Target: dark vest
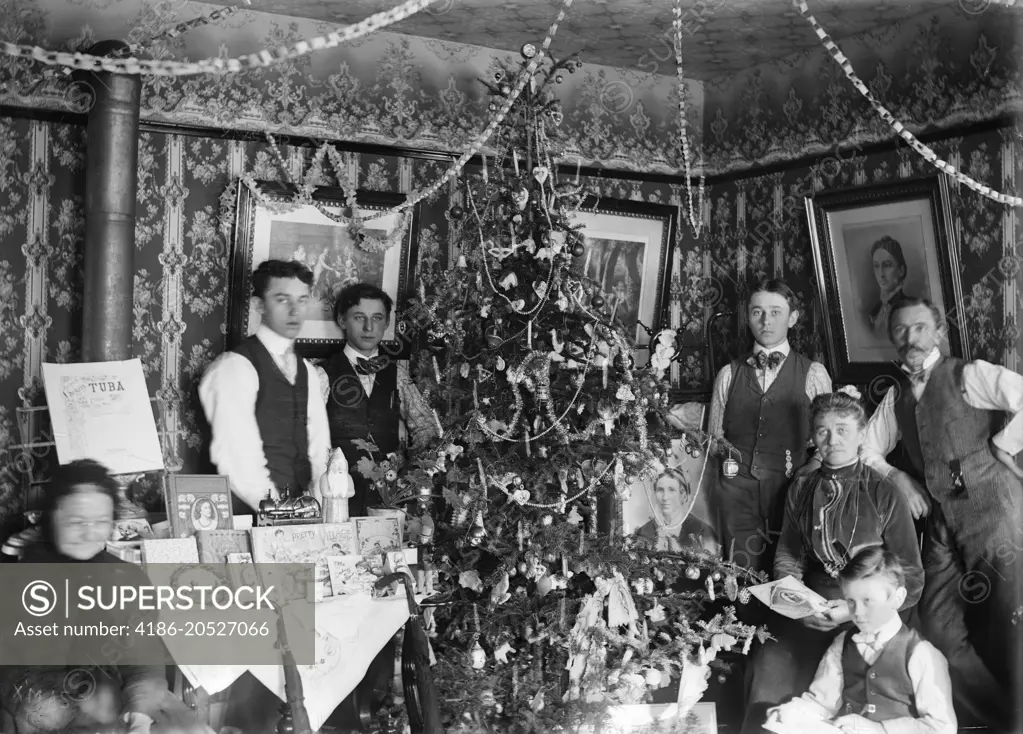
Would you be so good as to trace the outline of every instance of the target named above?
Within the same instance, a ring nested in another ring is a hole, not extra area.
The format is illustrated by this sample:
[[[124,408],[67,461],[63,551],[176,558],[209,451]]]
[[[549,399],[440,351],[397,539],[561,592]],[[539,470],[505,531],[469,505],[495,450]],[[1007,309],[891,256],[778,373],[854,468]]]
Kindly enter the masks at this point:
[[[255,407],[255,414],[271,479],[280,492],[289,487],[293,493],[302,494],[308,490],[311,480],[311,467],[308,454],[308,370],[303,359],[299,358],[295,385],[291,384],[282,373],[274,359],[259,339],[253,334],[232,350],[249,360],[257,372],[259,383]],[[246,505],[245,512],[252,512]]]
[[[750,367],[746,360],[750,355],[731,363],[732,383],[723,418],[724,437],[742,454],[739,463],[744,473],[760,479],[762,470],[781,472],[786,471],[786,451],[790,452],[793,471],[804,463],[809,435],[809,399],[806,394],[806,378],[812,362],[800,354],[790,352],[767,392],[761,389],[756,368]]]
[[[903,468],[926,486],[932,496],[942,503],[949,521],[955,528],[958,513],[947,501],[953,498],[969,501],[972,514],[997,518],[1019,502],[1020,482],[991,452],[989,440],[1000,428],[1004,420],[1003,412],[975,409],[967,403],[962,393],[963,360],[942,357],[932,369],[920,401],[914,397],[908,378],[903,379],[895,406],[895,412],[902,438]],[[954,486],[954,473],[957,469],[962,475],[962,490]]]
[[[327,412],[332,446],[342,450],[348,462],[355,487],[355,496],[349,500],[349,511],[352,516],[364,516],[368,507],[380,504],[379,494],[369,481],[356,468],[362,458],[373,459],[372,454],[355,445],[355,440],[370,441],[377,446],[377,460],[400,449],[399,422],[401,418],[400,396],[397,387],[397,363],[393,362],[377,373],[371,393],[367,398],[359,377],[343,350],[331,358],[324,366],[331,387],[327,402]]]
[[[917,632],[903,625],[893,638],[887,642],[873,665],[868,665],[852,640],[853,632],[846,633],[842,656],[843,680],[843,714],[859,714],[872,721],[879,722],[905,717],[917,718],[918,714],[915,704],[914,687],[908,672],[909,660],[921,638]]]

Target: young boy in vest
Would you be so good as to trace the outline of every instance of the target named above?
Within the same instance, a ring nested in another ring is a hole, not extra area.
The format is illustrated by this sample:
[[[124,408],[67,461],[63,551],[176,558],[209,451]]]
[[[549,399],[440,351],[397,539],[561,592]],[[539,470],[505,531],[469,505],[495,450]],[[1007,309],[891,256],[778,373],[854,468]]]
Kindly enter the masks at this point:
[[[349,512],[353,517],[366,515],[367,508],[381,503],[379,493],[370,480],[359,468],[361,459],[377,462],[402,449],[401,428],[403,423],[410,434],[412,446],[422,445],[436,435],[435,421],[431,410],[404,368],[386,354],[381,354],[379,348],[392,317],[393,301],[385,291],[369,283],[358,283],[347,287],[340,293],[334,307],[335,320],[344,332],[346,341],[344,349],[327,361],[320,374],[320,385],[327,412],[331,445],[342,450],[348,462],[355,487],[355,496],[349,500]],[[377,448],[372,454],[366,451],[363,442],[369,442]]]
[[[313,366],[295,354],[294,343],[304,324],[313,278],[311,271],[299,262],[268,260],[257,267],[252,278],[253,304],[261,319],[255,333],[211,363],[199,385],[199,397],[212,431],[210,457],[219,473],[229,478],[236,514],[253,513],[268,493],[275,499],[287,488],[296,496],[308,492],[318,497],[318,483],[326,467],[329,437],[326,413],[318,388],[318,377]]]
[[[776,278],[759,284],[751,293],[748,310],[750,328],[755,342],[752,352],[722,368],[715,379],[710,414],[710,433],[728,440],[740,452],[732,457],[739,465],[737,476],[729,477],[719,473],[716,499],[723,518],[725,542],[723,552],[737,563],[770,574],[773,567],[773,549],[780,534],[784,515],[785,489],[796,470],[804,465],[810,444],[809,406],[815,396],[833,391],[831,380],[824,366],[790,350],[787,333],[799,319],[794,293],[784,282]],[[809,462],[807,469],[819,468],[819,458]]]
[[[826,722],[848,734],[889,734],[893,732],[917,732],[931,734],[956,734],[957,728],[947,661],[937,649],[903,624],[898,612],[907,595],[902,567],[896,555],[875,546],[855,555],[840,573],[841,586],[859,633],[843,632],[836,637],[821,662],[809,691],[787,703],[770,710],[765,728],[781,732],[802,728],[813,732],[813,723]]]

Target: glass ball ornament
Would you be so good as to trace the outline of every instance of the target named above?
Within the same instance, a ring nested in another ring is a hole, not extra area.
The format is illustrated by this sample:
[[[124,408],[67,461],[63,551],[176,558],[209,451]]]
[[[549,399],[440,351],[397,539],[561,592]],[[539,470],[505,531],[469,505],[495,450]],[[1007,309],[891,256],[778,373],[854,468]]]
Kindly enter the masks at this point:
[[[555,76],[555,82],[561,84],[564,80],[564,76],[560,74],[559,74]]]
[[[702,455],[702,451],[699,446],[694,446],[691,452],[691,456],[695,459],[699,459]]]
[[[535,57],[537,53],[536,47],[532,43],[527,43],[522,46],[520,50],[521,55],[526,59],[531,59]]]
[[[524,574],[526,574],[528,570],[528,565],[524,562],[520,562],[517,567],[519,573]]]
[[[571,253],[574,257],[581,257],[585,252],[585,246],[581,242],[577,242],[572,246]]]
[[[719,572],[714,572],[712,575],[712,579],[715,581],[720,581],[722,578],[722,574]]]
[[[717,676],[717,679],[718,683],[723,684],[727,682],[727,676],[722,673]]]
[[[479,526],[475,526],[468,532],[468,543],[473,546],[478,546],[483,542],[485,535],[485,529]]]
[[[492,113],[497,112],[498,108],[498,104],[491,102],[488,106],[488,111]]]
[[[499,70],[494,73],[494,77],[495,81],[499,82],[504,78],[504,74],[503,71]]]
[[[688,566],[685,571],[686,577],[691,580],[698,580],[700,576],[700,569],[695,566]]]
[[[460,220],[464,215],[464,211],[462,207],[456,204],[449,209],[449,215],[452,219],[456,220]]]
[[[598,309],[603,307],[605,303],[605,299],[601,295],[597,294],[591,298],[591,307]]]

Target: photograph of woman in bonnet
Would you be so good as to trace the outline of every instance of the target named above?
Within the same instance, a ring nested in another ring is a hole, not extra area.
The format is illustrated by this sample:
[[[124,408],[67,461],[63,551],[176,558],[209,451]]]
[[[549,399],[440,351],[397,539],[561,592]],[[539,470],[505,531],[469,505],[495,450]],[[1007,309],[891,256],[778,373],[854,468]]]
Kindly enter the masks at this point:
[[[636,531],[635,538],[640,543],[655,550],[668,551],[679,551],[685,545],[701,547],[715,554],[719,549],[714,531],[711,526],[691,513],[695,498],[688,481],[682,471],[675,467],[667,467],[657,478],[652,489],[645,489],[650,509],[650,519]]]

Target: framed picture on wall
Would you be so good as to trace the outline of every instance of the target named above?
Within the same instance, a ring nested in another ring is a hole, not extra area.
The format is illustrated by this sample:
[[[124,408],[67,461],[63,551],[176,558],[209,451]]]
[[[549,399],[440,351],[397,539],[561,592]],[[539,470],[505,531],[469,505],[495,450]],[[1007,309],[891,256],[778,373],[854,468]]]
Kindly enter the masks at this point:
[[[295,195],[294,188],[270,182],[256,182],[262,200],[246,185],[240,184],[232,260],[229,317],[229,346],[233,346],[256,331],[260,318],[252,298],[251,279],[256,266],[269,259],[302,261],[313,273],[312,296],[302,331],[296,341],[296,349],[307,358],[328,357],[343,346],[343,333],[333,319],[333,304],[339,292],[350,283],[368,282],[380,287],[393,298],[395,306],[381,349],[394,358],[407,359],[412,354],[413,330],[401,317],[414,290],[419,222],[419,204],[403,215],[394,213],[365,221],[355,237],[346,221],[347,203],[342,189],[322,186],[315,191],[312,205],[289,206]],[[404,194],[360,191],[357,195],[358,212],[364,219],[404,202]]]
[[[637,362],[641,366],[647,361],[650,338],[647,328],[655,330],[667,320],[672,249],[676,237],[677,210],[674,206],[627,200],[590,197],[574,215],[573,225],[580,226],[585,238],[586,253],[574,261],[573,269],[600,284],[607,311],[612,311],[635,341]]]
[[[903,295],[929,299],[944,315],[942,348],[954,356],[969,359],[969,341],[965,326],[958,254],[951,227],[947,179],[942,175],[819,193],[804,200],[808,217],[832,377],[838,383],[868,384],[881,374],[890,373],[898,355],[887,334],[891,305]]]

